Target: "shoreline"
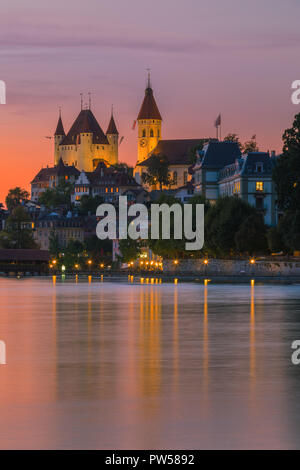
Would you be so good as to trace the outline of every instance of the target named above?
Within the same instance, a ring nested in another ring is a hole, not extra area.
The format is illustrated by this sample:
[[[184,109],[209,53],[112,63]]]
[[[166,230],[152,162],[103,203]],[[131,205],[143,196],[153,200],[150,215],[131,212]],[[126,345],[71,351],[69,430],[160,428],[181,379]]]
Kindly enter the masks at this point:
[[[300,284],[300,275],[286,275],[281,276],[271,275],[267,276],[257,275],[200,275],[197,273],[178,274],[170,273],[144,273],[136,272],[124,273],[92,272],[90,273],[80,273],[76,274],[72,273],[55,273],[47,275],[27,275],[22,274],[6,275],[0,274],[0,279],[26,279],[33,278],[49,280],[55,277],[56,281],[84,281],[88,282],[97,281],[103,282],[116,281],[143,284],[176,283],[191,283],[234,284],[248,284],[254,281],[255,284],[281,284],[285,285]]]

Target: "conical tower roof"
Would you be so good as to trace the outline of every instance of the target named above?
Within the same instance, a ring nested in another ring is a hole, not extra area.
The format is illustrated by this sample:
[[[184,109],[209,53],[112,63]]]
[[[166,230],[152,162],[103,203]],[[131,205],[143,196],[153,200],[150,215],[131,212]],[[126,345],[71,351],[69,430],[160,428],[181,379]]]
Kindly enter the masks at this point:
[[[106,134],[113,134],[117,135],[119,134],[117,129],[116,126],[115,121],[112,113],[110,120],[107,130]]]
[[[59,118],[55,133],[54,135],[57,136],[65,136],[65,133],[61,117],[61,116],[60,114]]]
[[[150,82],[149,82],[147,87],[145,91],[145,96],[137,118],[138,120],[147,119],[162,120],[161,116],[154,97],[152,87],[151,89]]]

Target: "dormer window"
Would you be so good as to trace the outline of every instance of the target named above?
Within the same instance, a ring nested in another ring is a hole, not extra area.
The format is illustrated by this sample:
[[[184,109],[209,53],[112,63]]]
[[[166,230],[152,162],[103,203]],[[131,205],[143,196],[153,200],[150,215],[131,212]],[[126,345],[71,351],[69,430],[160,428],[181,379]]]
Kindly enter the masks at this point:
[[[255,171],[258,173],[262,173],[264,171],[264,167],[263,163],[259,162],[260,163],[256,163]]]

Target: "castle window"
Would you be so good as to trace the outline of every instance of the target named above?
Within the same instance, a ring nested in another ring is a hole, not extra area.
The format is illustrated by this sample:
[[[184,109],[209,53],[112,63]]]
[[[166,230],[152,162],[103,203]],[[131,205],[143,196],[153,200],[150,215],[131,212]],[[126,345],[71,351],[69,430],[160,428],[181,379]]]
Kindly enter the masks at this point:
[[[261,182],[256,182],[256,191],[263,191],[264,189],[263,182],[259,181]]]
[[[160,137],[160,133],[159,129],[157,133],[158,137],[159,139]]]
[[[150,131],[150,137],[154,137],[154,133],[152,128]]]
[[[146,132],[144,128],[142,132],[142,137],[146,137]]]

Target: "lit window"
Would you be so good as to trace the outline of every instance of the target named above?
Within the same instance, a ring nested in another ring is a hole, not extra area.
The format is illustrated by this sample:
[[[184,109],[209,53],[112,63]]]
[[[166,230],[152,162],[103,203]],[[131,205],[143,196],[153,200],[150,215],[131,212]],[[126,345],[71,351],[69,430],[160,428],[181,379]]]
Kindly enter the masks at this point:
[[[263,182],[256,182],[256,191],[263,191]]]

